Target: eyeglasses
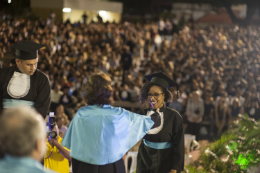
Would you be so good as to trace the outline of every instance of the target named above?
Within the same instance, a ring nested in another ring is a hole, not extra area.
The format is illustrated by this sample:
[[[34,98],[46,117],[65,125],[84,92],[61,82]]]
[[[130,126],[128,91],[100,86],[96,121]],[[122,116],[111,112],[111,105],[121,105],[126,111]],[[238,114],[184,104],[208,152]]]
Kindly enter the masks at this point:
[[[155,97],[153,98],[157,98],[161,95],[159,94],[165,94],[163,93],[157,93],[153,94],[148,94],[148,98]]]

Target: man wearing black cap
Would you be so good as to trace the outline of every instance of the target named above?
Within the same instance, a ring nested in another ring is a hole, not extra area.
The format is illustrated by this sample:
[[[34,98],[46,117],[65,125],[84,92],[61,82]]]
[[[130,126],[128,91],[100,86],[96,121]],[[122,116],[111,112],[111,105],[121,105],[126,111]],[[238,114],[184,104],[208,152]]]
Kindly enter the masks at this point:
[[[6,108],[11,108],[17,106],[29,106],[33,107],[45,118],[47,114],[49,108],[50,102],[50,85],[49,81],[47,77],[44,73],[37,69],[38,57],[38,49],[39,49],[45,46],[29,41],[22,41],[12,46],[15,52],[16,66],[9,67],[0,69],[0,112]]]

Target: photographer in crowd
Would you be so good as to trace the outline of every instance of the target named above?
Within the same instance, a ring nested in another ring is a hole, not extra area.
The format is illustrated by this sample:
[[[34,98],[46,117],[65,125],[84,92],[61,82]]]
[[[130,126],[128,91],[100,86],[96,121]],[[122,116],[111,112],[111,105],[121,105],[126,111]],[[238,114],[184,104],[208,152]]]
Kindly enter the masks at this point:
[[[36,111],[31,108],[27,107],[22,108],[8,109],[4,110],[2,115],[0,117],[0,150],[4,155],[3,159],[0,160],[0,172],[3,173],[51,173],[51,171],[44,170],[44,168],[39,162],[43,159],[46,149],[45,141],[46,135],[45,124],[40,114],[36,113]]]
[[[59,135],[59,129],[56,123],[51,131],[52,133],[55,132],[54,135],[48,135],[47,150],[46,157],[45,155],[44,162],[44,166],[47,168],[51,169],[60,173],[69,173],[69,161],[71,161],[70,152],[69,150],[61,145],[62,139]]]

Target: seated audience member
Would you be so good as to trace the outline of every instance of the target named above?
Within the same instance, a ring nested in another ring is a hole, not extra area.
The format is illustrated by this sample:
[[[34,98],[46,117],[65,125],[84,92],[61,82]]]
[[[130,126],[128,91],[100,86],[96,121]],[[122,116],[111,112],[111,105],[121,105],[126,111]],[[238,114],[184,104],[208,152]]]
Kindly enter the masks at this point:
[[[169,103],[169,108],[170,108],[174,109],[180,113],[182,109],[182,104],[178,101],[177,96],[177,92],[174,92],[173,97],[173,101]]]
[[[64,117],[64,125],[68,127],[70,123],[69,117],[65,114],[64,106],[63,105],[59,105],[56,109],[55,114],[56,117],[60,116]],[[72,117],[71,118],[72,120]]]
[[[231,105],[228,109],[229,123],[227,124],[231,125],[232,122],[238,119],[238,115],[241,114],[245,113],[244,112],[244,108],[242,107],[238,98],[237,98],[235,99],[234,99],[232,104]]]
[[[194,91],[192,94],[192,98],[189,99],[187,105],[186,110],[186,114],[188,122],[188,127],[187,125],[186,133],[195,135],[197,140],[199,139],[200,127],[201,122],[204,114],[204,103],[202,99],[201,97],[200,99],[200,92],[198,91]]]
[[[228,107],[230,103],[230,100],[228,96],[227,98],[227,94],[224,90],[219,93],[220,95],[216,97],[215,102],[214,104],[217,105],[217,104],[223,96],[224,94],[225,96],[225,103]]]
[[[245,105],[245,111],[248,115],[250,118],[254,118],[255,120],[259,120],[260,116],[260,110],[258,102],[258,99],[255,97],[251,96],[251,99],[250,97]]]
[[[217,135],[220,136],[221,136],[222,133],[226,127],[227,123],[226,120],[226,116],[228,108],[228,105],[226,103],[226,97],[224,93],[219,100],[219,101],[215,106],[215,124],[217,128]]]
[[[64,117],[65,116],[60,115],[56,115],[56,119],[55,117],[56,121],[59,131],[59,133],[62,138],[64,137],[67,131],[67,128],[64,124],[64,120],[65,122]]]
[[[72,105],[73,101],[72,97],[69,93],[69,87],[64,87],[63,90],[63,94],[60,98],[59,104],[61,104],[66,108],[70,107]]]
[[[60,99],[63,94],[63,93],[64,92],[60,91],[60,87],[59,85],[55,85],[54,89],[52,90],[51,91],[51,103],[50,107],[51,111],[55,111],[58,105],[59,105]]]
[[[38,162],[41,162],[45,154],[46,150],[45,139],[46,141],[46,129],[44,121],[41,116],[41,115],[31,108],[27,107],[22,107],[24,108],[19,108],[4,110],[2,115],[0,117],[0,150],[4,156],[0,161],[0,172],[3,173],[50,173],[53,171],[44,170],[44,167]]]
[[[178,101],[182,103],[186,100],[188,96],[187,95],[186,91],[185,91],[187,86],[186,85],[185,83],[181,83],[180,85],[179,92],[179,97]]]
[[[62,116],[65,115],[66,116],[65,112],[64,107],[63,105],[59,105],[56,109],[55,114],[55,116],[60,116],[58,115]]]
[[[64,115],[62,115],[64,119],[64,125],[67,127],[69,127],[70,121],[68,118],[68,115],[67,117],[64,113]]]
[[[244,106],[245,100],[245,99],[242,95],[243,93],[240,86],[237,86],[236,91],[236,95],[233,97],[231,97],[230,102],[231,106],[233,102],[236,98],[238,98],[239,102],[239,105]]]
[[[69,92],[69,88],[67,87],[66,86],[63,90],[63,94],[60,99],[60,102],[59,103],[64,107],[63,109],[65,110],[63,110],[65,114],[69,116],[70,119],[71,116],[69,111],[71,107],[75,106],[74,104],[73,97],[69,94],[68,90]]]
[[[128,90],[129,96],[129,101],[134,102],[138,102],[138,94],[139,94],[137,89],[135,87],[133,83],[130,83],[129,86]]]
[[[213,135],[214,125],[214,107],[213,102],[212,104],[213,99],[212,95],[210,91],[206,91],[204,95],[204,114],[203,118],[205,121],[209,121],[210,123],[209,131],[210,135]]]
[[[214,107],[214,106],[212,102],[213,98],[212,97],[212,93],[211,95],[210,91],[206,91],[204,95],[204,114],[203,119],[207,121],[209,121],[212,117],[213,119]]]
[[[61,173],[69,173],[69,161],[71,161],[70,152],[69,150],[61,145],[62,139],[59,135],[59,130],[57,126],[58,125],[55,125],[52,131],[55,131],[57,134],[56,138],[54,138],[48,137],[47,148],[47,152],[44,159],[44,165],[45,167],[58,172]]]
[[[124,84],[122,88],[122,90],[120,94],[122,102],[123,101],[129,101],[130,97],[130,95],[128,91],[128,85],[126,84]]]

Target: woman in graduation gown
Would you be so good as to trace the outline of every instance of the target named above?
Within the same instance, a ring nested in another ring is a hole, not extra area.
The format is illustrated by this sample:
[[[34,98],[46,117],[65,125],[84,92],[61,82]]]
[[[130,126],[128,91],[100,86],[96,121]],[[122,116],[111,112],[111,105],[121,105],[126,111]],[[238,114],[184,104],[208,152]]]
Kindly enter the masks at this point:
[[[70,154],[72,158],[72,163],[73,173],[125,173],[125,168],[122,158],[126,152],[142,139],[145,134],[150,130],[154,123],[150,117],[142,116],[123,109],[119,107],[113,107],[109,104],[112,102],[112,93],[111,80],[105,73],[99,73],[91,76],[88,80],[84,95],[87,106],[80,108],[72,120],[64,138],[62,142],[62,145],[70,149]]]
[[[139,148],[137,159],[137,169],[136,173],[174,173],[178,171],[183,171],[184,167],[184,142],[183,123],[180,114],[176,111],[165,106],[165,103],[170,101],[172,96],[168,88],[174,86],[178,88],[178,84],[176,83],[161,72],[145,76],[150,82],[146,83],[143,87],[141,93],[141,102],[144,103],[148,101],[150,105],[150,108],[141,110],[138,114],[146,115],[151,118],[156,122],[153,126],[144,137]]]

